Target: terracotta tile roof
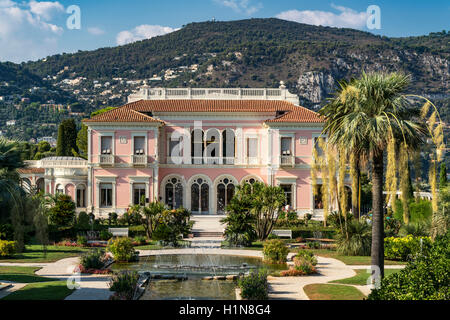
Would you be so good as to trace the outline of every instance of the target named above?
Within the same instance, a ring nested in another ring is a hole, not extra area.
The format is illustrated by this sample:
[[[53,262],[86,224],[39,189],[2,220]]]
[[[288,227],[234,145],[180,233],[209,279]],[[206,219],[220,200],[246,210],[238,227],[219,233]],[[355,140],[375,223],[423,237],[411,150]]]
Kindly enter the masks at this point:
[[[111,110],[102,114],[95,116],[92,118],[83,120],[83,122],[153,122],[157,122],[162,123],[162,121],[153,118],[149,116],[131,109],[124,106],[116,109]]]
[[[118,108],[84,121],[85,122],[158,122],[163,123],[163,122],[143,113],[171,112],[190,113],[226,112],[231,113],[241,112],[250,113],[272,113],[274,118],[278,112],[287,112],[275,119],[269,120],[265,122],[281,122],[316,123],[322,122],[318,114],[303,107],[296,106],[290,102],[273,100],[142,100],[130,103]]]
[[[125,105],[124,107],[138,111],[145,112],[274,112],[282,110],[291,110],[296,108],[294,104],[284,101],[254,100],[141,100]]]
[[[21,168],[17,170],[20,174],[43,174],[45,173],[45,169],[43,168]]]
[[[297,107],[297,109],[293,111],[287,113],[277,118],[265,121],[268,123],[294,123],[298,122],[305,123],[319,123],[323,122],[323,119],[315,112],[310,110],[303,107]]]

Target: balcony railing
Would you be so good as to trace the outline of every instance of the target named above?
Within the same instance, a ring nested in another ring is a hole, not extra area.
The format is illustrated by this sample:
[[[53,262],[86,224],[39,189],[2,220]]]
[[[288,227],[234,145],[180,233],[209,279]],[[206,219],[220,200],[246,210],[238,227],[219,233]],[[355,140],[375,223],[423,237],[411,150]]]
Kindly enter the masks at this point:
[[[233,165],[237,163],[236,158],[234,157],[192,157],[191,159],[190,157],[191,163],[189,164],[198,165]],[[184,163],[184,161],[183,157],[174,157],[170,156],[166,158],[166,163],[169,164],[179,164]]]
[[[99,158],[99,163],[102,165],[113,165],[114,163],[114,156],[112,155],[100,155]]]
[[[147,165],[148,160],[146,155],[132,155],[131,158],[132,164],[135,165]]]
[[[294,167],[295,165],[295,157],[291,155],[280,156],[280,165],[283,166],[290,166]]]

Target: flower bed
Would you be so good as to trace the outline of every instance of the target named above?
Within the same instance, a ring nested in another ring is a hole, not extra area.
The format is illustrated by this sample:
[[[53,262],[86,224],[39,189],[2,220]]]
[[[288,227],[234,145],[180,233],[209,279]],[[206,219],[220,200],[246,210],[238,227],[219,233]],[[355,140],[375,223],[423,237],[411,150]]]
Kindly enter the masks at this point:
[[[112,270],[108,268],[106,269],[94,269],[92,268],[88,269],[84,268],[82,264],[79,264],[78,267],[77,271],[78,271],[82,274],[96,274],[101,275],[112,274]]]

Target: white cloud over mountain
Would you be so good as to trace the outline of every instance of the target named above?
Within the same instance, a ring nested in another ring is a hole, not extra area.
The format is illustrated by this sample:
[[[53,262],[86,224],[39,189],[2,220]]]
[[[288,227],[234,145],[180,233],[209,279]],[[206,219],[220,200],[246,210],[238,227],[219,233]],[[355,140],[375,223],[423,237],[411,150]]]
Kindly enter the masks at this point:
[[[276,17],[285,20],[314,25],[337,27],[343,27],[360,29],[366,26],[368,16],[366,12],[358,12],[350,8],[333,5],[330,5],[339,12],[337,13],[328,11],[308,10],[290,10],[279,13]]]
[[[123,31],[118,34],[116,38],[116,43],[119,45],[123,45],[141,40],[148,39],[158,36],[167,34],[178,30],[178,29],[165,26],[155,25],[141,25],[131,30],[127,31]]]

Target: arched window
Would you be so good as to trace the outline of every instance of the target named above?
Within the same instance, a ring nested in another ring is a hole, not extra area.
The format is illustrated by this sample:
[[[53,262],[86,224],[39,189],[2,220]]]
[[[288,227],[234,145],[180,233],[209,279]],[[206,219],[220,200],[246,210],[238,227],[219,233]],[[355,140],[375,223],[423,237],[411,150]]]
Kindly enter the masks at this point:
[[[222,132],[222,145],[223,143],[222,151],[222,155],[224,159],[223,163],[226,164],[234,164],[235,156],[235,135],[233,130],[231,129],[227,129]]]
[[[235,192],[235,186],[233,181],[229,178],[222,178],[224,179],[220,179],[218,184],[217,185],[217,213],[222,215],[225,211],[226,206],[227,206],[233,197]]]
[[[169,180],[165,186],[165,202],[167,206],[171,209],[177,209],[183,206],[183,187],[182,183],[180,179],[175,177],[170,179]]]
[[[209,211],[209,183],[202,178],[198,178],[193,181],[191,188],[191,211],[195,213],[202,214],[207,214]]]
[[[207,160],[206,164],[219,164],[220,150],[220,140],[221,136],[219,130],[215,129],[209,129],[206,134],[206,153],[205,155]]]
[[[252,185],[257,182],[264,182],[261,179],[255,176],[248,176],[244,178],[241,182],[241,183],[250,184]]]
[[[78,185],[76,189],[76,204],[77,208],[85,208],[86,206],[85,198],[86,190],[84,185]]]
[[[64,194],[64,187],[60,184],[59,183],[56,187],[56,193],[59,194]]]
[[[39,178],[41,179],[38,179],[36,183],[36,187],[38,192],[45,192],[45,179],[43,178]]]

